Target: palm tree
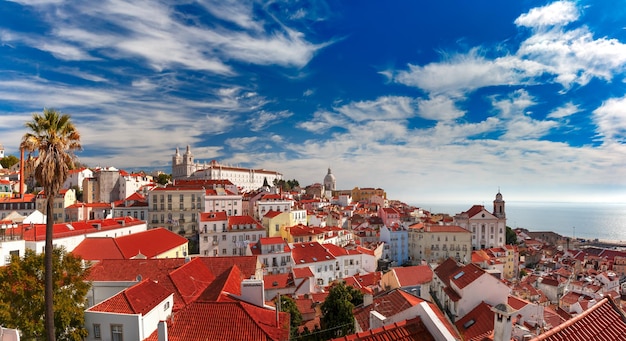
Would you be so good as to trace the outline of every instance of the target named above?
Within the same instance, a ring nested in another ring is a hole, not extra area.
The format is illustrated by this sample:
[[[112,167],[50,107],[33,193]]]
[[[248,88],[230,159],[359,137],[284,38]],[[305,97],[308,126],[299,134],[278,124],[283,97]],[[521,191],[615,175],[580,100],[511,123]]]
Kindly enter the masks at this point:
[[[80,135],[71,121],[69,115],[61,113],[53,109],[44,109],[43,114],[34,113],[31,121],[27,122],[26,127],[31,130],[23,136],[20,147],[29,152],[37,151],[38,155],[33,164],[36,180],[43,187],[46,198],[46,220],[45,259],[45,328],[48,341],[55,341],[55,334],[53,288],[53,203],[55,197],[59,192],[68,175],[69,171],[73,166],[74,156],[73,151],[81,149]]]

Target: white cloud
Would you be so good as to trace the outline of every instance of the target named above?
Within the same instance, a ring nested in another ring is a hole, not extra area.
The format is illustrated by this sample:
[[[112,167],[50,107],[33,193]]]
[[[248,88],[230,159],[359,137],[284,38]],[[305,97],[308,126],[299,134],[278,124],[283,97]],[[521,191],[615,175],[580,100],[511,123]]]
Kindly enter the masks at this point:
[[[234,150],[249,150],[251,149],[251,145],[258,142],[260,138],[256,137],[242,137],[240,138],[230,138],[226,139],[224,143]]]
[[[446,61],[428,64],[424,66],[408,65],[409,70],[398,71],[394,78],[396,82],[410,86],[416,86],[432,94],[441,94],[446,93],[457,97],[482,87],[504,85],[516,85],[529,83],[532,78],[541,74],[544,70],[541,64],[526,60],[521,60],[513,56],[505,56],[491,60],[478,55],[478,51],[475,49],[465,55],[458,55]]]
[[[523,14],[515,20],[515,25],[537,28],[549,26],[559,26],[567,24],[577,20],[579,16],[579,13],[575,3],[568,1],[557,1],[544,6],[531,9],[528,13]]]
[[[275,124],[282,120],[292,116],[294,114],[286,110],[277,112],[270,112],[262,110],[254,114],[251,118],[246,121],[252,131],[260,131],[264,129],[273,124]]]
[[[324,133],[329,129],[336,127],[341,127],[343,128],[351,124],[350,122],[340,115],[328,111],[322,110],[314,113],[313,119],[299,123],[297,127],[317,134]]]
[[[604,102],[600,107],[593,111],[594,117],[594,121],[597,126],[597,133],[604,138],[604,143],[610,143],[615,142],[622,143],[626,143],[626,116],[625,112],[626,104],[626,97],[620,98],[612,98]]]
[[[368,120],[389,120],[406,119],[415,116],[416,110],[416,103],[415,99],[409,97],[393,96],[383,96],[371,101],[362,101],[354,102],[335,108],[334,110],[357,122]]]
[[[440,121],[453,120],[464,116],[465,112],[457,108],[457,107],[454,101],[448,97],[441,95],[429,98],[418,100],[419,116],[427,119]]]
[[[553,118],[558,119],[568,117],[577,113],[581,111],[580,110],[577,105],[573,104],[572,102],[568,102],[563,106],[557,108],[548,114],[547,118]]]
[[[214,15],[226,21],[237,24],[240,28],[235,29],[215,23],[210,27],[204,25],[182,13],[176,12],[176,8],[152,1],[133,1],[105,0],[91,3],[57,3],[53,5],[36,3],[30,4],[37,10],[41,11],[51,27],[47,35],[25,37],[18,32],[3,32],[3,41],[14,38],[13,42],[18,42],[52,53],[55,57],[65,60],[95,60],[94,54],[102,54],[119,59],[131,60],[138,57],[145,59],[150,66],[158,70],[179,67],[195,70],[204,70],[226,75],[235,73],[229,63],[233,59],[248,63],[264,65],[276,64],[288,67],[301,67],[307,64],[317,50],[326,45],[309,43],[303,34],[281,23],[273,29],[264,29],[264,18],[258,18],[252,15],[254,3],[237,1],[225,3],[221,1],[204,1],[203,6]]]

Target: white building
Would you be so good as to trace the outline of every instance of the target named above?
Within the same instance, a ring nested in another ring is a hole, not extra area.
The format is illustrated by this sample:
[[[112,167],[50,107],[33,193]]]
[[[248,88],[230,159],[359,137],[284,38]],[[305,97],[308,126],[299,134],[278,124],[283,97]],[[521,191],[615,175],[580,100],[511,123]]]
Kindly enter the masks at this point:
[[[69,170],[68,177],[64,183],[63,188],[69,189],[77,186],[79,191],[82,191],[83,187],[83,180],[87,178],[93,178],[93,171],[88,168],[83,167],[77,169]]]
[[[266,237],[261,239],[256,243],[250,245],[250,254],[257,256],[258,260],[262,265],[264,275],[271,274],[279,274],[289,273],[293,266],[291,251],[291,247],[280,237]]]
[[[452,258],[449,258],[433,270],[435,275],[431,284],[431,290],[443,307],[450,315],[451,320],[455,321],[464,317],[467,313],[471,311],[483,301],[491,306],[495,306],[499,304],[506,303],[510,290],[503,282],[486,272],[476,265],[472,263],[462,266],[458,265]]]
[[[223,211],[229,216],[233,216],[242,215],[242,194],[234,193],[224,188],[216,188],[214,189],[207,189],[205,192],[204,203],[205,201],[204,208],[205,212],[216,212]]]
[[[483,205],[475,205],[465,212],[455,215],[454,220],[456,224],[468,230],[472,233],[472,243],[473,249],[482,249],[502,246],[506,244],[506,224],[505,203],[502,199],[502,195],[498,191],[496,198],[493,202],[493,212],[487,211]]]
[[[255,244],[262,238],[266,237],[266,232],[262,225],[249,216],[235,216],[227,217],[226,213],[222,211],[218,212],[201,213],[200,218],[199,247],[201,255],[214,257],[219,256],[243,256],[248,255],[248,244]]]
[[[189,178],[194,179],[217,180],[229,180],[243,191],[250,191],[259,189],[266,183],[271,186],[275,180],[282,180],[282,174],[275,171],[271,171],[262,169],[252,169],[219,164],[215,159],[208,164],[203,164],[195,163],[193,155],[190,150],[190,146],[187,146],[186,152],[181,156],[178,147],[172,159],[172,175],[173,179],[182,179]]]
[[[85,325],[90,335],[84,340],[144,340],[156,330],[159,321],[164,321],[171,317],[174,304],[174,293],[149,279],[145,280],[90,308],[85,311]],[[143,302],[148,296],[151,301]],[[131,302],[136,304],[127,304]]]

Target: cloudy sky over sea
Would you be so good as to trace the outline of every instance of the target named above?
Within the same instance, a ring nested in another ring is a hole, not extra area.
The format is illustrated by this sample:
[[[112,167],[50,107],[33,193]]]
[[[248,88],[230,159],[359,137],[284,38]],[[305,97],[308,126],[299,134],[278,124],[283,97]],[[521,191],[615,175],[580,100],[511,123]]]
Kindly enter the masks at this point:
[[[238,1],[216,0],[192,1],[100,1],[22,0],[0,2],[0,141],[8,154],[17,154],[17,146],[31,114],[51,107],[71,115],[82,136],[84,150],[77,156],[90,166],[113,166],[130,170],[157,169],[168,171],[175,148],[190,145],[196,160],[276,170],[304,185],[322,181],[328,167],[332,168],[340,188],[381,187],[393,198],[413,202],[455,201],[472,203],[490,202],[500,186],[506,199],[531,201],[626,202],[626,1],[369,1]]]

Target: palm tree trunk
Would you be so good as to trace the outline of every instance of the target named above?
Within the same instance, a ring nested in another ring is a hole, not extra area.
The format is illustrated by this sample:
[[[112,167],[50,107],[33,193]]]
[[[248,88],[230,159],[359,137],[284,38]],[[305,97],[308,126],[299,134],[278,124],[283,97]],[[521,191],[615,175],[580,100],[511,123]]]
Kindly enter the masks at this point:
[[[53,210],[54,194],[49,191],[45,191],[47,198],[46,225],[45,255],[45,328],[47,337],[47,341],[55,341],[54,313],[53,290],[53,228],[54,224],[53,217]]]

